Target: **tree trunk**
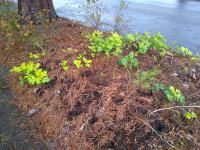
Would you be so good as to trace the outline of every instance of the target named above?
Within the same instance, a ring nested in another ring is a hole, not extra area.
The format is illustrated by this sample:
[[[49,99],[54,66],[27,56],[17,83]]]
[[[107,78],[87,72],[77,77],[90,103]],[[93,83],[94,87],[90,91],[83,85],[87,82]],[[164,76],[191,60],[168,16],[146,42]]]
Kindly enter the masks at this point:
[[[25,17],[30,16],[30,20],[36,21],[37,19],[37,17],[40,12],[44,12],[44,17],[51,20],[53,19],[57,19],[57,17],[53,4],[52,0],[18,0],[18,8],[19,14],[23,15]]]

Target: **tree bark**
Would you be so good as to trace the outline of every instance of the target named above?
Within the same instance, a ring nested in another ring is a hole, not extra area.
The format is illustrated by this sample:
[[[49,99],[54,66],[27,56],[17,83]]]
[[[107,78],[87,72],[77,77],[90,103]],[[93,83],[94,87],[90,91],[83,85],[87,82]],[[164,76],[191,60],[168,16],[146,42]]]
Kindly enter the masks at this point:
[[[49,20],[55,19],[59,18],[58,17],[55,11],[52,0],[18,0],[18,9],[19,13],[25,17],[30,16],[30,20],[36,21],[37,19],[37,15],[38,17],[39,12],[44,12],[44,17],[47,19],[51,19]]]

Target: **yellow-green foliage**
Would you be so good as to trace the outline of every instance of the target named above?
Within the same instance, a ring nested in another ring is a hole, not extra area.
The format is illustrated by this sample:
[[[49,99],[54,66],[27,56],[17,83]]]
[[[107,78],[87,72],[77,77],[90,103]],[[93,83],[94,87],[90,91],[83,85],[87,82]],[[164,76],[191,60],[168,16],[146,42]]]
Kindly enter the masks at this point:
[[[24,82],[27,82],[31,84],[31,85],[38,84],[38,85],[42,83],[45,84],[43,83],[48,83],[50,80],[47,75],[47,71],[45,70],[39,69],[40,65],[40,63],[34,64],[34,62],[30,61],[30,62],[26,64],[24,61],[19,67],[15,67],[14,65],[13,69],[10,70],[10,72],[22,73],[23,75],[23,77],[19,77],[21,86],[25,85],[24,84]]]
[[[0,37],[3,43],[5,43],[5,49],[8,50],[18,42],[18,41],[23,42],[23,47],[27,46],[27,44],[33,46],[34,48],[38,48],[42,49],[44,46],[45,42],[49,41],[48,40],[48,36],[43,32],[46,27],[45,25],[46,21],[47,20],[42,20],[43,16],[43,13],[41,12],[38,14],[37,15],[39,21],[40,21],[38,25],[37,23],[39,22],[34,22],[30,20],[30,16],[24,17],[20,15],[19,14],[17,10],[11,10],[9,7],[9,5],[6,6],[6,11],[4,10],[0,10],[0,19],[1,17],[0,24]]]

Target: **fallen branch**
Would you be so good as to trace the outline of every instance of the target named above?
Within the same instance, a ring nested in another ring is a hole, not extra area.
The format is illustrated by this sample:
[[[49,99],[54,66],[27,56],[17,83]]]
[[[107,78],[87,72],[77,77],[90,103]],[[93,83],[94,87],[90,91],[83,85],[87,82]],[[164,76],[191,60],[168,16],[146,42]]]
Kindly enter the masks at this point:
[[[177,106],[173,107],[163,108],[155,110],[149,114],[151,114],[159,111],[165,110],[168,110],[178,108],[199,108],[200,110],[200,106]]]

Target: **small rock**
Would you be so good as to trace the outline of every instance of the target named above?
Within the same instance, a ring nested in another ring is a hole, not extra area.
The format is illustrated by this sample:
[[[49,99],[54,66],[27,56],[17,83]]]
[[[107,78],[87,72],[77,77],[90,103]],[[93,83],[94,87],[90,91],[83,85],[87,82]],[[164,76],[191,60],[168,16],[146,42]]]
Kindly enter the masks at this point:
[[[196,70],[195,69],[191,69],[192,74],[193,73],[196,73]]]
[[[176,77],[177,76],[179,75],[176,73],[172,73],[171,75]]]
[[[59,90],[55,90],[56,93],[59,94],[62,92]]]
[[[192,74],[192,78],[196,80],[197,79],[196,74]]]
[[[29,117],[27,116],[32,116],[37,114],[41,111],[38,109],[34,109],[30,110],[28,114],[25,116]]]
[[[34,93],[36,93],[38,89],[39,88],[35,88],[34,91]]]
[[[189,85],[187,83],[183,83],[183,86],[187,88],[189,88]]]

